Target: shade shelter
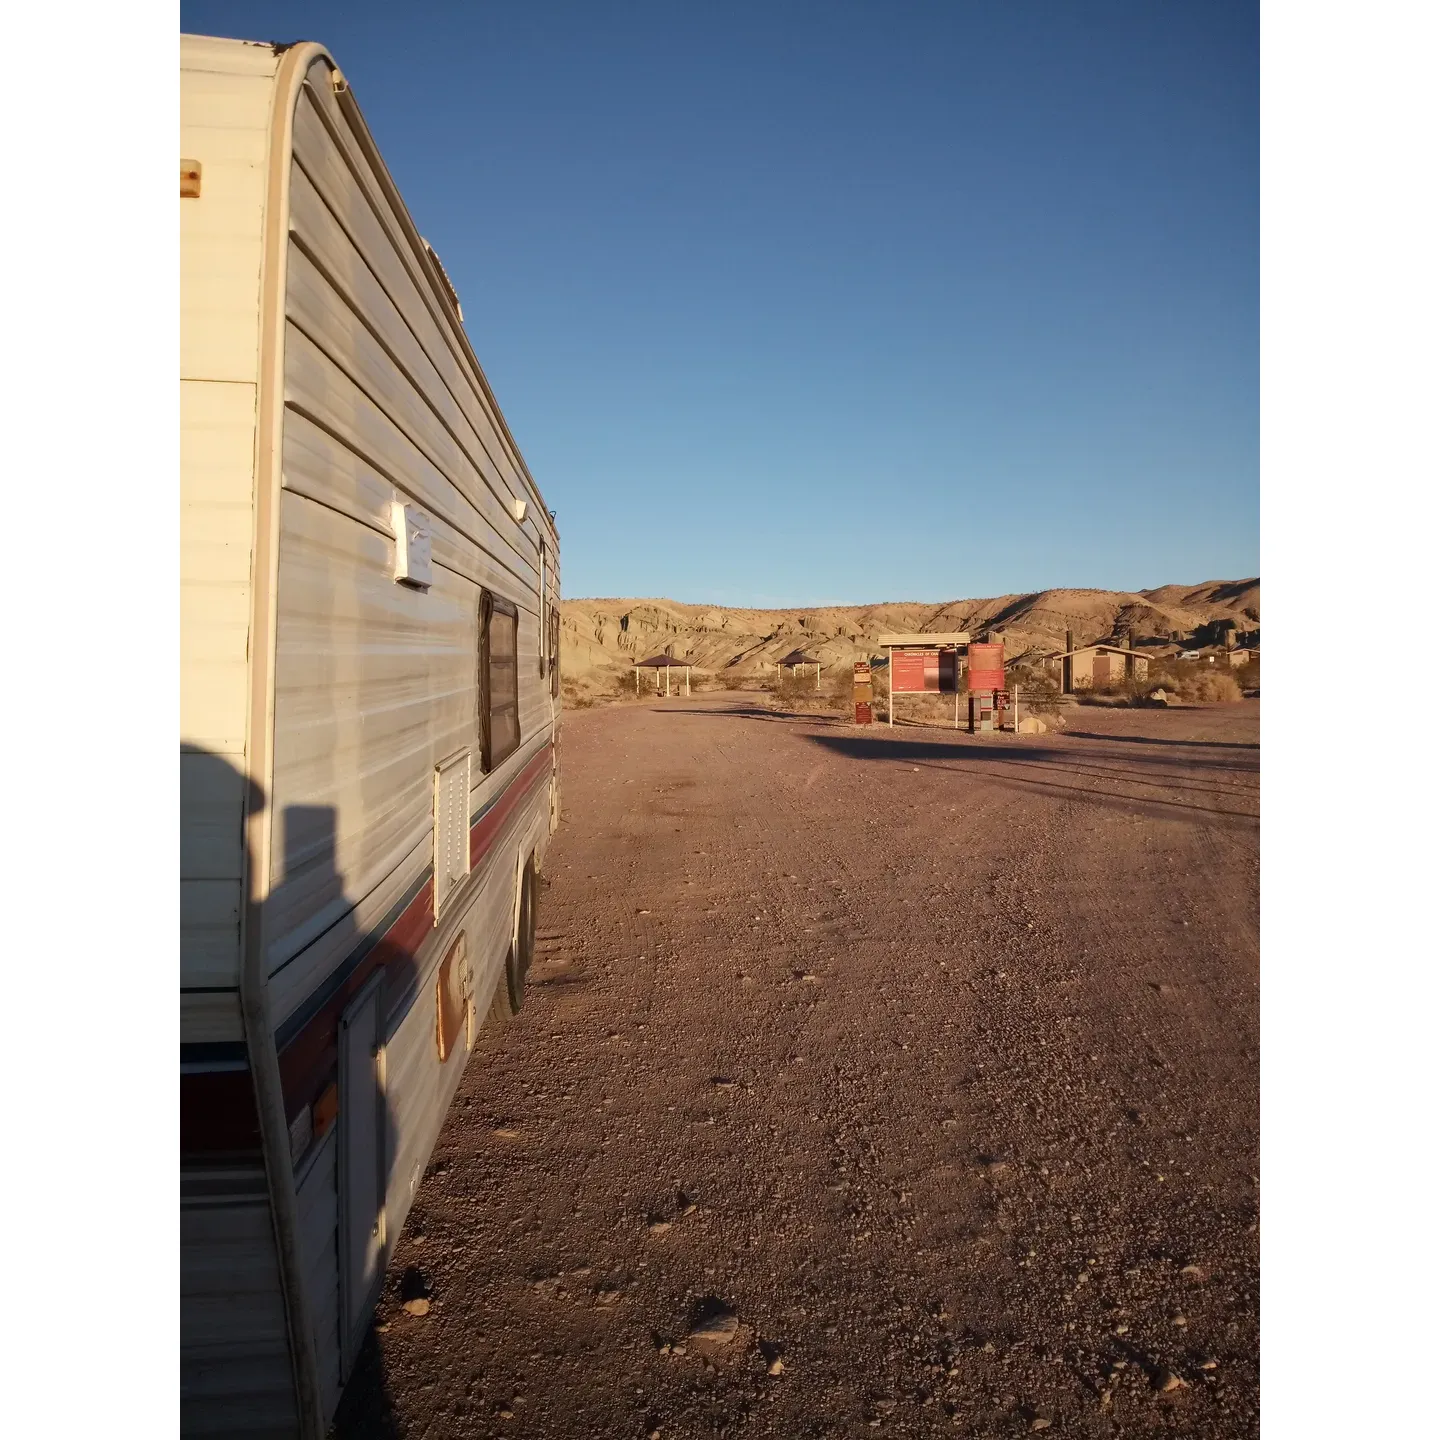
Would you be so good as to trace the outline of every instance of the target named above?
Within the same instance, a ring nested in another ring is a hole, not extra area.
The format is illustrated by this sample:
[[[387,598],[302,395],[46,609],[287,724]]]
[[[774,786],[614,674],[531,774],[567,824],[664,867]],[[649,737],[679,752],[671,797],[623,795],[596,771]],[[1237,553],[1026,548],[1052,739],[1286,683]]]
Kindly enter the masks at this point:
[[[790,669],[793,673],[796,669],[806,666],[813,665],[815,669],[817,688],[821,669],[821,663],[818,658],[809,656],[797,648],[777,662],[777,681],[781,676],[782,669]]]
[[[656,692],[660,694],[660,673],[663,669],[665,676],[665,695],[670,695],[670,669],[685,669],[685,695],[690,695],[690,664],[665,654],[661,654],[636,662],[635,666],[636,694],[640,694],[640,670],[648,668],[655,672]]]

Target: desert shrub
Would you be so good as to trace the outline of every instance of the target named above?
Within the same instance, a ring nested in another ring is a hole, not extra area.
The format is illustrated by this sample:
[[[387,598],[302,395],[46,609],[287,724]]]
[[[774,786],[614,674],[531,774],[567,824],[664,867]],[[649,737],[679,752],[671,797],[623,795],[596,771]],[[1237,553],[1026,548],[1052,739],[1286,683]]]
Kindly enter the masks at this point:
[[[890,700],[888,686],[883,675],[872,679],[871,715],[874,722],[886,722],[890,716]],[[853,716],[853,703],[850,711]]]
[[[706,688],[725,691],[753,690],[758,685],[755,677],[744,672],[736,665],[721,670],[708,677]]]
[[[1167,694],[1176,692],[1176,680],[1152,664],[1148,669],[1145,678],[1131,677],[1120,683],[1117,690],[1131,705],[1143,705],[1147,703],[1149,696],[1159,689],[1165,689]]]
[[[1018,684],[1022,696],[1021,703],[1023,713],[1041,716],[1054,716],[1059,714],[1060,688],[1058,681],[1052,676],[1043,672],[1027,671],[1016,675],[1014,683]]]
[[[787,669],[779,676],[766,678],[765,688],[776,701],[788,705],[812,703],[817,699],[817,683],[815,674],[811,669],[801,673]]]
[[[577,709],[590,708],[598,702],[595,694],[582,689],[578,682],[570,679],[562,679],[560,699],[562,709]]]
[[[1229,670],[1208,669],[1181,679],[1178,687],[1181,698],[1194,703],[1220,703],[1238,701],[1242,696],[1240,684]]]
[[[852,665],[836,666],[827,680],[824,693],[829,707],[842,712],[849,712],[853,709],[854,697],[854,674]],[[872,694],[874,689],[874,675],[872,671]]]
[[[726,692],[744,687],[739,678],[724,672],[715,672],[692,670],[690,684],[693,694]]]
[[[581,677],[562,675],[559,697],[562,709],[583,709],[614,702],[618,699],[631,698],[634,694],[633,674],[627,670],[592,673]]]
[[[1252,657],[1245,665],[1231,672],[1243,691],[1258,691],[1260,687],[1260,663],[1258,657]]]
[[[899,697],[896,713],[897,722],[902,722],[953,727],[956,716],[956,692],[927,692],[921,693],[905,692]],[[966,693],[962,690],[959,696],[959,709],[960,723],[964,725],[967,712]]]

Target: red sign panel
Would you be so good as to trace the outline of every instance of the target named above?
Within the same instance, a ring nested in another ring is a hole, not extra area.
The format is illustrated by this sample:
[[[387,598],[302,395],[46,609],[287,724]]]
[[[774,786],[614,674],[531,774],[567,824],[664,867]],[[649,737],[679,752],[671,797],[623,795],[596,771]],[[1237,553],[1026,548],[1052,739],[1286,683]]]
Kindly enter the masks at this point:
[[[909,649],[892,651],[892,688],[894,693],[954,692],[956,688],[957,651],[951,649]]]
[[[898,649],[890,653],[890,688],[897,694],[906,694],[910,691],[929,690],[926,680],[926,672],[933,663],[938,681],[940,672],[940,652],[935,649]]]
[[[893,650],[891,660],[891,688],[896,693],[922,692],[939,689],[939,650]]]
[[[1004,657],[1004,644],[981,644],[971,643],[968,648],[968,688],[971,692],[1005,690]]]

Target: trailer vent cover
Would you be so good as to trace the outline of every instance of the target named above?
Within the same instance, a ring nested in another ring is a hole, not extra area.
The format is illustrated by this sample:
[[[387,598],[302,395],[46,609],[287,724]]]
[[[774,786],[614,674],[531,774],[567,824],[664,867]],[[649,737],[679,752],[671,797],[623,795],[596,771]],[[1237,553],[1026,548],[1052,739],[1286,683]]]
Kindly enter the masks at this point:
[[[462,885],[470,870],[469,829],[470,752],[465,750],[436,767],[434,786],[434,827],[435,841],[434,872],[436,925],[448,900]]]

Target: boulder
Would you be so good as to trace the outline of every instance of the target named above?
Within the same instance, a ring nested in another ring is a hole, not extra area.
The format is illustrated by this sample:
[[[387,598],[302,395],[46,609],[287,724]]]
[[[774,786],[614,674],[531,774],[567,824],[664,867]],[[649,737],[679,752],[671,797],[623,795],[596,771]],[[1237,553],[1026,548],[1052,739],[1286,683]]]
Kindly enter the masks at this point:
[[[1018,734],[1037,735],[1047,733],[1048,727],[1044,721],[1035,716],[1029,716],[1020,720],[1016,728]]]

